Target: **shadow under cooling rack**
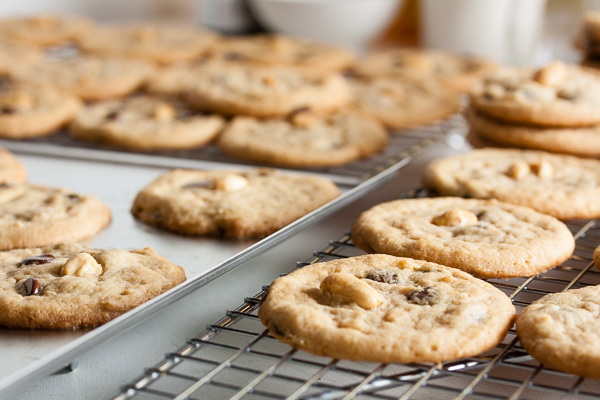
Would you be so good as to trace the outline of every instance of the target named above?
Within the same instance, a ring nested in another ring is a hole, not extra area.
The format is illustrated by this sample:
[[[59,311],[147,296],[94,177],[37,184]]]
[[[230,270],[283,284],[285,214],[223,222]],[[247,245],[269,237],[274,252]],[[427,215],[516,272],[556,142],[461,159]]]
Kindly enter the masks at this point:
[[[569,397],[600,399],[600,382],[545,368],[529,356],[520,344],[514,330],[510,330],[500,345],[478,356],[439,364],[382,364],[347,361],[315,356],[281,343],[270,336],[257,317],[257,310],[269,287],[265,287],[259,294],[245,299],[243,304],[196,336],[134,382],[126,386],[113,399],[308,399],[455,399],[470,398],[493,399],[561,399]],[[600,227],[592,220],[566,222],[576,240],[576,248],[572,257],[560,266],[532,278],[516,278],[488,281],[508,295],[513,301],[518,311],[544,295],[569,289],[600,284],[600,272],[593,265],[592,252],[600,243]],[[296,266],[365,254],[354,246],[347,233]]]

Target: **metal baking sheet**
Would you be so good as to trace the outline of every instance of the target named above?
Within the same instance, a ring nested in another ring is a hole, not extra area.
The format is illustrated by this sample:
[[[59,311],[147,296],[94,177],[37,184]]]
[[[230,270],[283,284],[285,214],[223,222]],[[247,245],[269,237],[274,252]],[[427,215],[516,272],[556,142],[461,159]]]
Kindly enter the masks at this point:
[[[133,200],[139,190],[168,169],[174,167],[190,167],[212,169],[243,169],[249,166],[221,162],[157,155],[134,154],[108,151],[100,149],[64,146],[60,144],[39,142],[0,141],[0,145],[14,151],[27,167],[31,183],[65,187],[79,192],[95,194],[110,207],[113,213],[111,226],[85,243],[91,246],[103,248],[117,247],[130,249],[150,246],[171,261],[185,268],[188,280],[170,291],[95,329],[63,332],[53,332],[0,329],[0,351],[2,362],[0,366],[0,397],[35,379],[48,375],[64,367],[89,349],[134,326],[160,309],[237,266],[251,257],[284,240],[299,230],[345,206],[371,190],[387,182],[422,149],[436,142],[451,130],[461,128],[454,123],[441,126],[399,135],[389,153],[383,158],[368,160],[351,167],[352,175],[346,174],[336,175],[344,179],[342,196],[261,241],[231,241],[208,238],[184,237],[154,229],[135,220],[128,212]],[[328,171],[323,171],[322,175],[329,175]]]

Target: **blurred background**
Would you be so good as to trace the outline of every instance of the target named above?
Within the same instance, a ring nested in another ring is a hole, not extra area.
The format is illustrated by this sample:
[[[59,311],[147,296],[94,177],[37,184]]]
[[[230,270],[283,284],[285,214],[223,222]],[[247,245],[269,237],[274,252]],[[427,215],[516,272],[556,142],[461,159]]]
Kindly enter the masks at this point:
[[[374,47],[397,45],[426,46],[488,57],[504,64],[519,65],[530,64],[539,65],[554,58],[575,62],[579,60],[579,52],[575,45],[581,26],[582,16],[585,10],[600,9],[600,0],[125,0],[100,0],[96,1],[64,0],[23,0],[0,2],[0,15],[4,16],[43,13],[64,13],[85,15],[103,23],[143,20],[163,21],[207,26],[227,34],[239,34],[266,31],[273,31],[340,44],[362,51]]]

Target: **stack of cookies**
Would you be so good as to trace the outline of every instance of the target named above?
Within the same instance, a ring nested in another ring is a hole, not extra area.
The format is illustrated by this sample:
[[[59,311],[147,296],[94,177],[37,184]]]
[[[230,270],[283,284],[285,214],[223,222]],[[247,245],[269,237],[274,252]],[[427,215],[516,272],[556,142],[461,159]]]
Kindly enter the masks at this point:
[[[542,68],[504,69],[488,76],[475,87],[471,95],[471,102],[466,114],[474,138],[502,146],[536,149],[588,157],[600,156],[600,78],[581,67],[569,65],[556,61]]]

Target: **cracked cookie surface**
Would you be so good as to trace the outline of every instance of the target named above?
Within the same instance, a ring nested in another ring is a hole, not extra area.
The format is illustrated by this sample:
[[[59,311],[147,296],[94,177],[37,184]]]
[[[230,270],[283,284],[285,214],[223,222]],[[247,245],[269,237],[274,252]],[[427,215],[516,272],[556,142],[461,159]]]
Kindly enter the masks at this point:
[[[66,189],[32,185],[18,184],[1,184],[0,189],[0,249],[10,249],[26,247],[42,246],[65,241],[71,241],[83,239],[95,234],[108,225],[111,219],[111,212],[100,200],[93,196],[78,194]]]
[[[132,214],[144,222],[157,227],[189,235],[201,235],[222,236],[230,238],[259,237],[272,233],[331,200],[339,195],[339,190],[331,181],[319,177],[282,174],[272,169],[255,169],[245,172],[174,170],[162,175],[138,194],[131,209]]]
[[[16,328],[51,329],[71,329],[93,327],[108,321],[177,285],[186,279],[182,268],[171,263],[154,252],[151,248],[129,251],[119,249],[99,250],[74,243],[61,243],[52,246],[22,249],[0,252],[0,325]]]
[[[476,355],[497,345],[511,326],[516,310],[506,295],[489,284],[461,271],[429,262],[378,254],[355,257],[314,264],[299,269],[273,282],[258,314],[262,322],[274,337],[297,348],[319,355],[345,359],[378,362],[437,362]]]
[[[531,150],[501,149],[478,149],[465,154],[445,158],[434,161],[428,165],[423,174],[423,183],[426,187],[433,188],[442,195],[462,196],[487,199],[492,198],[503,201],[526,206],[561,219],[594,218],[600,216],[600,204],[596,201],[600,194],[600,161],[565,155],[559,155]]]
[[[553,217],[539,213],[529,208],[490,200],[465,199],[448,197],[442,198],[399,200],[380,204],[362,213],[352,226],[352,240],[361,249],[370,253],[382,253],[425,260],[460,269],[482,278],[503,278],[534,275],[559,265],[571,256],[575,245],[573,237],[566,225]]]

